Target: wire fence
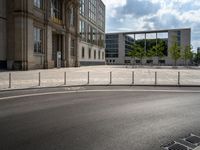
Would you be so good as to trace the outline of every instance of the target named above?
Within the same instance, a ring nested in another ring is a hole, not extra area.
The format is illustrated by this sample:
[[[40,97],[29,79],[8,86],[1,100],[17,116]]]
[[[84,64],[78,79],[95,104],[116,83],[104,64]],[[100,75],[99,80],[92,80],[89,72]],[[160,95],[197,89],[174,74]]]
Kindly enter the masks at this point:
[[[179,86],[200,86],[200,75],[197,73],[190,73],[190,71],[151,71],[115,71],[99,72],[99,71],[69,72],[65,71],[61,72],[48,72],[42,71],[40,72],[20,72],[6,73],[0,74],[0,90],[9,89],[31,88],[38,87],[45,87],[64,86],[87,85],[143,85],[147,85],[160,86],[164,85]]]

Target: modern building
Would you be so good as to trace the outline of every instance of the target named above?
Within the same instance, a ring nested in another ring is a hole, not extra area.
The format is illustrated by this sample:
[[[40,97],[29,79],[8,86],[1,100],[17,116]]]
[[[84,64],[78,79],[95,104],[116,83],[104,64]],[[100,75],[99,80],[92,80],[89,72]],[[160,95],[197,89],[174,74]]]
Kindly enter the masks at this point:
[[[171,59],[169,50],[172,45],[174,41],[174,37],[176,37],[178,42],[178,46],[184,47],[190,45],[191,45],[191,31],[190,27],[185,29],[175,29],[165,30],[143,31],[130,32],[116,33],[110,33],[106,34],[106,61],[108,65],[111,64],[121,65],[128,64],[132,64],[134,60],[129,57],[128,54],[132,49],[132,45],[134,45],[134,43],[138,44],[143,47],[146,52],[152,48],[154,46],[161,42],[163,43],[164,51],[163,50],[164,56],[163,58],[159,60],[159,59],[154,57],[150,58],[144,58],[142,64],[152,64],[156,65],[159,63],[165,65],[173,65],[174,61]],[[184,65],[184,61],[185,60],[179,59],[177,63],[179,65]],[[140,61],[137,57],[135,61],[136,64],[140,64]]]
[[[0,0],[0,68],[22,70],[61,67],[73,67],[88,64],[88,62],[101,62],[102,64],[105,59],[103,55],[104,49],[104,40],[103,40],[105,33],[105,7],[101,1],[102,0]],[[91,54],[91,59],[89,59],[86,53],[88,47],[91,47],[91,53],[97,53],[95,54]],[[85,25],[84,32],[79,32],[82,21],[85,21]],[[98,54],[101,50],[101,57],[100,60]],[[85,50],[85,53],[81,53]]]
[[[79,50],[80,48],[79,55],[80,65],[101,65],[105,64],[105,49],[104,45],[105,41],[105,6],[101,0],[80,0],[80,24],[79,22],[80,28],[80,37]]]
[[[197,53],[200,53],[200,47],[197,48]]]

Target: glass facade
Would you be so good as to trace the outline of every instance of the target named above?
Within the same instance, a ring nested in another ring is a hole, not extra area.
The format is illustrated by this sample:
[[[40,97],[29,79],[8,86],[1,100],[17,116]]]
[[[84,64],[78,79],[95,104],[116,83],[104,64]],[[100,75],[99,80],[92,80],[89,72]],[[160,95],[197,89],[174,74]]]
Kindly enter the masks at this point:
[[[118,40],[118,34],[113,34],[115,35],[106,35],[106,57],[109,58],[117,58],[119,54],[118,53],[118,42],[119,38]]]
[[[80,12],[81,16],[80,19],[80,28],[79,26],[80,34],[80,39],[85,42],[104,48],[105,42],[105,7],[101,0],[79,0],[80,4]],[[89,11],[86,11],[87,10]]]
[[[125,36],[125,56],[128,56],[128,53],[132,50],[132,46],[134,42],[134,39],[132,37],[126,36]]]

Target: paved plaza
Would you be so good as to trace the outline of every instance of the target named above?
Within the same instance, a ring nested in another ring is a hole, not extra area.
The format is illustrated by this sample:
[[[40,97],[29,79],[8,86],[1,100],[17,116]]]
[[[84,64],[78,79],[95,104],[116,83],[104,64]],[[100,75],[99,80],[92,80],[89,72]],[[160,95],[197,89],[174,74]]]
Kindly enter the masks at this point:
[[[70,68],[66,68],[43,70],[19,71],[10,71],[0,72],[0,90],[13,89],[29,88],[46,87],[63,86],[86,85],[88,84],[88,71],[89,73],[89,85],[110,85],[108,84],[116,85],[156,85],[154,84],[161,85],[199,85],[200,87],[200,74],[199,76],[200,70],[197,68],[190,69],[184,68],[174,69],[171,67],[162,67],[162,69],[154,68],[153,67],[149,68],[141,67],[143,68],[135,68],[123,66],[88,66],[90,67]],[[10,84],[9,83],[9,73],[11,73]],[[40,78],[38,77],[40,72]],[[11,86],[11,88],[8,87]]]

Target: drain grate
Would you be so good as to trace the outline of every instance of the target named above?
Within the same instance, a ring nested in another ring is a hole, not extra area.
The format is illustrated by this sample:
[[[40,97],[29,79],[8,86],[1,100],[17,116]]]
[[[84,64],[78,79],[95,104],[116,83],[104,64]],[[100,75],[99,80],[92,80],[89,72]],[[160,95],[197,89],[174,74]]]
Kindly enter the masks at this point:
[[[199,146],[200,144],[200,138],[198,136],[192,135],[191,136],[185,139],[187,141],[197,146]]]
[[[168,150],[188,150],[188,148],[180,144],[177,143],[173,145],[168,148]]]
[[[200,146],[200,137],[196,135],[192,134],[190,134],[184,138],[178,139],[175,141],[174,141],[160,147],[164,150],[192,150],[198,146]]]

